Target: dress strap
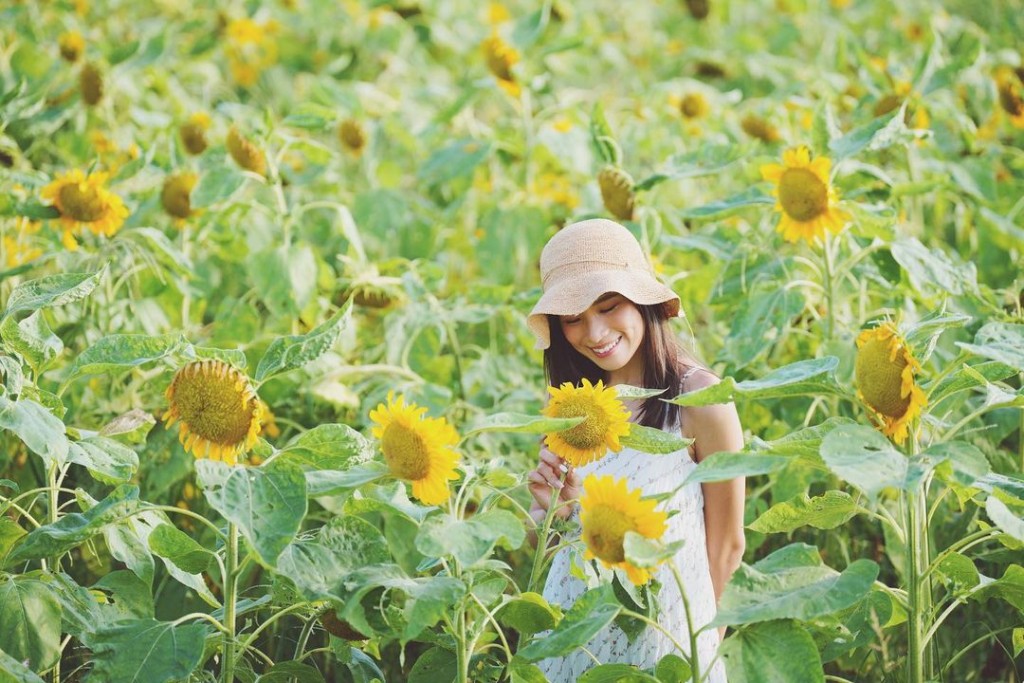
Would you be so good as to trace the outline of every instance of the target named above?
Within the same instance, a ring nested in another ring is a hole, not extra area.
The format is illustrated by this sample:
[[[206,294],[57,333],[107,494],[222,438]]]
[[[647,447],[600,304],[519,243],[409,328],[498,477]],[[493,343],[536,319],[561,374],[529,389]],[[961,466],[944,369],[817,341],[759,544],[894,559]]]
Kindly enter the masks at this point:
[[[681,388],[690,377],[696,372],[705,369],[696,365],[691,367],[684,373],[680,379],[680,386]]]

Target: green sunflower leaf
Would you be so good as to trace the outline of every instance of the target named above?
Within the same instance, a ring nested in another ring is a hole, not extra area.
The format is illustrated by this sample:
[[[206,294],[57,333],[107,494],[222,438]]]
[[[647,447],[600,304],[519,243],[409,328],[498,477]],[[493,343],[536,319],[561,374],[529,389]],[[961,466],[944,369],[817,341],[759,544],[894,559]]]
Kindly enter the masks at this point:
[[[34,311],[42,308],[58,306],[83,299],[92,293],[106,272],[106,266],[97,271],[89,273],[61,273],[23,282],[14,287],[7,300],[7,305],[0,317],[1,321],[21,311]]]
[[[724,377],[721,382],[702,389],[683,394],[667,400],[678,405],[687,406],[700,406],[737,401],[808,395],[822,395],[837,394],[842,395],[843,391],[836,381],[834,374],[839,362],[835,356],[826,356],[821,358],[799,361],[776,369],[759,379],[736,382],[733,377]]]
[[[462,435],[464,439],[477,434],[487,432],[497,432],[543,434],[562,431],[573,427],[585,420],[586,416],[567,418],[555,418],[517,413],[503,412],[486,416],[475,423]]]
[[[351,320],[352,300],[350,300],[329,319],[306,335],[294,335],[277,338],[271,343],[258,365],[254,378],[259,384],[273,376],[299,367],[318,359],[331,349]]]

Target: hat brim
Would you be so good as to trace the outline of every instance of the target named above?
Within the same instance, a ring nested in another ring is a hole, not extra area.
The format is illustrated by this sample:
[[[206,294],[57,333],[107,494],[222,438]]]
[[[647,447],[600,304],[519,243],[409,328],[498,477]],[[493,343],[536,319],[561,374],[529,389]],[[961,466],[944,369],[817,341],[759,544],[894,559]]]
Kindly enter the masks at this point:
[[[636,304],[645,305],[663,304],[667,317],[683,316],[679,297],[669,288],[649,275],[634,271],[608,270],[593,272],[564,279],[545,291],[528,316],[527,323],[537,340],[535,349],[547,349],[550,345],[550,331],[547,315],[579,315],[588,309],[598,297],[607,292],[617,292]]]

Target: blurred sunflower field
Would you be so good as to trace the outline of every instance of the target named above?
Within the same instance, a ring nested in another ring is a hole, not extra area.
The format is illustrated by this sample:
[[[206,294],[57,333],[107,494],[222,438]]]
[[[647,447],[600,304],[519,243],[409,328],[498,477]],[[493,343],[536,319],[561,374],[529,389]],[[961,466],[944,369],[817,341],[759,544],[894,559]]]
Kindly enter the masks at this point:
[[[595,487],[582,520],[626,519],[613,540],[588,546],[590,591],[569,610],[547,603],[539,593],[550,552],[533,550],[526,479],[545,433],[594,458],[620,443],[653,453],[679,450],[678,438],[613,421],[619,399],[648,395],[635,388],[562,387],[565,399],[610,417],[580,430],[581,414],[544,410],[543,362],[524,319],[539,293],[538,252],[562,224],[591,216],[613,217],[635,233],[688,313],[672,327],[724,381],[671,400],[686,406],[736,401],[747,437],[744,451],[705,458],[689,482],[747,476],[746,555],[708,628],[728,627],[720,652],[731,682],[1019,681],[1024,620],[1024,4],[1015,0],[881,3],[858,0],[695,0],[489,3],[466,0],[232,0],[222,3],[108,0],[6,0],[0,11],[0,681],[282,681],[544,682],[537,662],[573,651],[613,620],[639,638],[657,607],[649,570],[676,551],[653,504],[609,481]],[[649,670],[603,661],[580,681],[701,681],[685,643]],[[549,514],[538,534],[565,531]]]

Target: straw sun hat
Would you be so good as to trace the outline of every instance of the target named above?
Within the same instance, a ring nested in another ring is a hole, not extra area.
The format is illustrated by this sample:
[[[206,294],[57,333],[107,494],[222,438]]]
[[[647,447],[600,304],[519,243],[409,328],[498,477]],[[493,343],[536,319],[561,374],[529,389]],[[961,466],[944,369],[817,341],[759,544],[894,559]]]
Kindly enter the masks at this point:
[[[536,349],[546,349],[550,344],[550,333],[547,315],[580,315],[599,297],[608,291],[619,293],[636,304],[663,304],[667,317],[682,316],[679,297],[670,289],[656,279],[652,268],[638,241],[625,227],[607,219],[591,219],[568,225],[551,238],[541,253],[540,264],[543,294],[530,313],[527,322],[537,339]]]

